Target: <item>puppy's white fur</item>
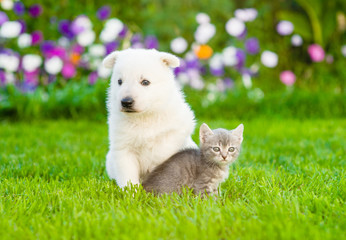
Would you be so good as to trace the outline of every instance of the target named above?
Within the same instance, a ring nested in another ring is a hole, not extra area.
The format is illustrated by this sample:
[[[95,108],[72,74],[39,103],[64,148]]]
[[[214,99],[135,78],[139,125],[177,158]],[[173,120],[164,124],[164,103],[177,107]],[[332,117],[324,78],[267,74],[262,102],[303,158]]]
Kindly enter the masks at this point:
[[[191,136],[195,126],[194,115],[190,108],[185,101],[183,95],[174,78],[172,68],[179,66],[179,59],[173,55],[155,50],[133,49],[113,52],[104,59],[103,66],[113,69],[110,86],[107,105],[108,109],[108,116],[110,147],[106,159],[106,167],[109,177],[115,180],[120,187],[124,187],[130,182],[138,185],[143,177],[155,167],[183,148],[196,147],[196,144],[192,141]],[[133,108],[135,112],[124,112],[121,105],[121,100],[126,97],[131,97],[134,101]],[[144,86],[140,83],[145,79],[151,82],[149,86]],[[117,83],[120,78],[123,84]]]

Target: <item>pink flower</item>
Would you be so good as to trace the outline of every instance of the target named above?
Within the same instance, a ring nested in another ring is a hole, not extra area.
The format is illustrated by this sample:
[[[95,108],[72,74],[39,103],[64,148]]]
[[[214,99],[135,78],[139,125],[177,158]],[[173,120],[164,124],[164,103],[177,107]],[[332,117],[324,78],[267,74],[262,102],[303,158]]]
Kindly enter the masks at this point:
[[[32,39],[32,45],[36,45],[40,44],[43,40],[43,35],[41,31],[34,31],[34,33],[33,31],[31,35]]]
[[[312,61],[315,62],[319,62],[323,61],[324,57],[325,57],[325,53],[323,49],[320,45],[316,44],[313,44],[308,47],[308,52]]]
[[[73,64],[68,62],[66,62],[63,67],[62,71],[62,75],[63,77],[68,79],[74,77],[76,73],[76,70]]]
[[[296,80],[296,76],[295,75],[292,71],[287,70],[280,73],[280,78],[281,82],[285,84],[286,86],[290,86],[294,84]]]

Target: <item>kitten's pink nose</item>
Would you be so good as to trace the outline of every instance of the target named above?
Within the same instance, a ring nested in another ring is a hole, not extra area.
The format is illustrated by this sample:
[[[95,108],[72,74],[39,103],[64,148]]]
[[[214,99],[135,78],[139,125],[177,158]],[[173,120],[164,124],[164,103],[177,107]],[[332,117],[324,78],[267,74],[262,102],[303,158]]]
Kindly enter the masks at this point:
[[[222,157],[225,161],[227,157],[227,154],[226,156],[222,155]]]

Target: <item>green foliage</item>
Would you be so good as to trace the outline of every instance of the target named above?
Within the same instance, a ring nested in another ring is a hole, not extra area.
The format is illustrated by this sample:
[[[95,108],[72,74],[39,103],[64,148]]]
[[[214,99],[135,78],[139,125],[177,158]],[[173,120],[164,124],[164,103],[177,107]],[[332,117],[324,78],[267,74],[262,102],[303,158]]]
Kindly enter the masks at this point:
[[[190,105],[198,118],[217,118],[221,116],[228,118],[248,119],[260,116],[270,116],[280,118],[292,117],[301,118],[318,118],[345,117],[346,111],[345,95],[342,93],[333,93],[329,91],[323,92],[318,92],[295,89],[290,89],[273,92],[269,90],[264,92],[264,97],[257,96],[256,88],[249,91],[241,87],[222,93],[212,92],[214,99],[209,99],[211,93],[207,91],[200,92],[189,88],[184,89],[187,101]],[[90,85],[85,81],[76,82],[70,81],[62,88],[58,88],[54,85],[49,85],[47,89],[39,88],[34,92],[24,94],[11,85],[0,91],[1,100],[0,103],[0,119],[19,119],[23,120],[49,118],[55,119],[64,117],[77,119],[84,118],[98,120],[106,118],[106,94],[109,83],[105,81],[99,81],[94,85]]]
[[[106,111],[105,101],[106,97],[106,89],[109,82],[99,81],[94,85],[90,85],[85,81],[76,82],[70,81],[62,88],[56,87],[57,83],[49,85],[47,89],[40,87],[33,92],[26,93],[24,94],[14,87],[15,86],[8,85],[6,89],[0,91],[0,95],[2,99],[0,102],[0,115],[3,118],[26,119],[39,118],[55,118],[88,116],[92,119],[97,119],[104,118]]]
[[[8,123],[4,122],[0,123],[1,140],[0,147],[0,239],[183,239],[343,239],[345,231],[345,191],[346,187],[345,174],[345,132],[346,124],[344,120],[314,120],[300,121],[287,119],[276,121],[264,118],[253,121],[244,121],[245,129],[243,150],[237,163],[231,167],[230,176],[222,186],[219,199],[201,199],[188,192],[181,196],[171,196],[155,197],[138,189],[129,188],[122,192],[106,175],[104,165],[108,144],[106,122],[64,121],[55,121]],[[200,119],[210,124],[211,128],[220,127],[233,128],[241,122],[235,121]]]

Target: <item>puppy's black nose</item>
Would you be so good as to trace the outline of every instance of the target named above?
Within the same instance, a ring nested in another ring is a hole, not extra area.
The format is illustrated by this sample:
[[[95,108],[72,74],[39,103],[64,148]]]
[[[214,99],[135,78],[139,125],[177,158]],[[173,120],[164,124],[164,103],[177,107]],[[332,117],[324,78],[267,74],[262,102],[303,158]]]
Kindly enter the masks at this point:
[[[130,97],[126,97],[122,99],[121,102],[122,107],[127,108],[131,108],[133,106],[134,100]]]

